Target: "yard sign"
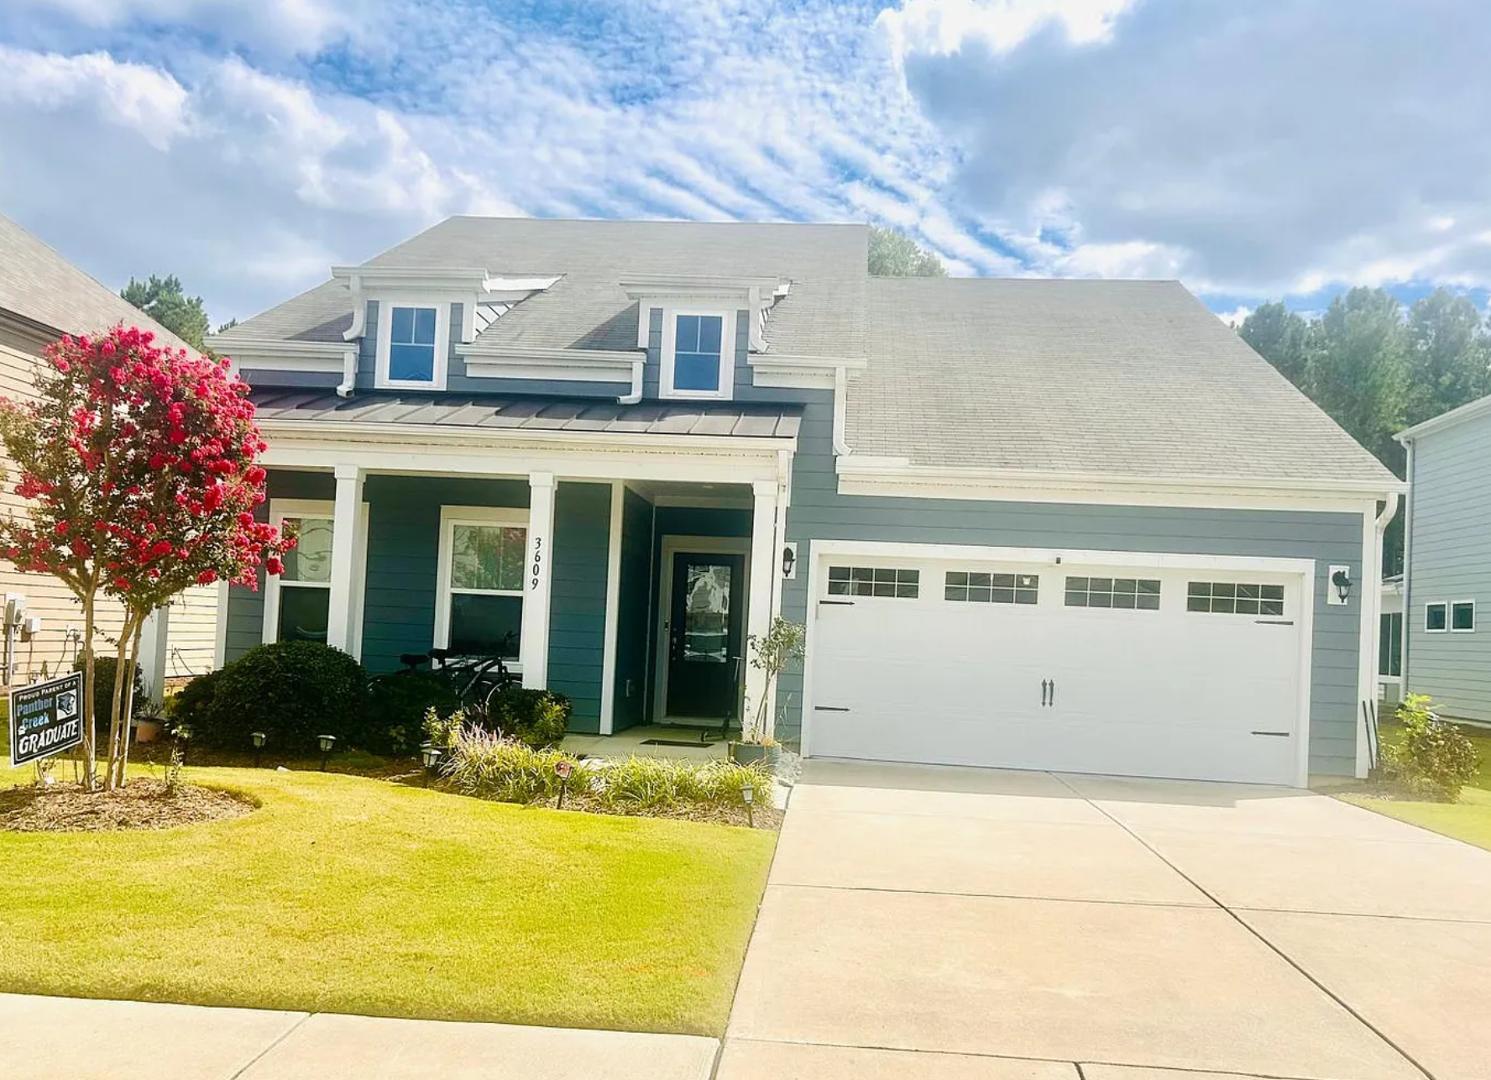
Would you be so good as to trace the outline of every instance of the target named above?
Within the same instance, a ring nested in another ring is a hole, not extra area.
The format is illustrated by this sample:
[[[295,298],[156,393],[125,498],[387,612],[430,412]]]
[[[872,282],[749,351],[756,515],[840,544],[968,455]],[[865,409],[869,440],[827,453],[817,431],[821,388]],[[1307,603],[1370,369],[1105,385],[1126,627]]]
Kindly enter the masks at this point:
[[[79,745],[83,738],[81,714],[82,672],[74,673],[13,690],[9,694],[11,765],[17,766],[43,759]]]

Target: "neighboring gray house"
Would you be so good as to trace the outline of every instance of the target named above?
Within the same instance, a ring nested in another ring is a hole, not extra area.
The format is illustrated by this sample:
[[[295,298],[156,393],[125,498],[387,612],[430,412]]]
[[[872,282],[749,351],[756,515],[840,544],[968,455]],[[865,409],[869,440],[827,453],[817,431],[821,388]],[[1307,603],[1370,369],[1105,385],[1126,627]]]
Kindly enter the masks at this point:
[[[607,734],[645,723],[720,724],[770,701],[769,727],[808,755],[1303,784],[1308,773],[1365,773],[1360,707],[1375,694],[1380,534],[1403,485],[1175,282],[870,279],[865,226],[513,220],[455,217],[212,340],[254,384],[271,465],[269,515],[298,522],[303,544],[284,579],[232,593],[218,648],[228,658],[281,636],[326,639],[381,671],[436,645],[480,655],[508,648],[526,684],[560,689],[574,700],[574,729]],[[743,658],[777,612],[807,625],[806,662],[771,689]]]
[[[1430,695],[1443,715],[1491,724],[1491,627],[1482,624],[1491,617],[1491,399],[1490,395],[1405,430],[1396,437],[1408,450],[1407,474],[1410,487],[1407,502],[1401,676],[1405,691]]]

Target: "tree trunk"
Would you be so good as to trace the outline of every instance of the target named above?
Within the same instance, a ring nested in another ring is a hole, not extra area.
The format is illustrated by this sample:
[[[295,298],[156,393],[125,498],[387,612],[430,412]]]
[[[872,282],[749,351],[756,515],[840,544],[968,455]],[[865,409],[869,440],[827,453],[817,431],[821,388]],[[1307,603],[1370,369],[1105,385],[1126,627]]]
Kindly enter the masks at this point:
[[[121,763],[128,740],[129,699],[133,695],[126,692],[133,689],[133,670],[126,666],[131,656],[130,647],[138,632],[139,620],[127,610],[116,650],[116,663],[113,698],[111,704],[107,760],[105,774],[105,787],[111,792],[123,784]]]
[[[144,619],[140,618],[136,622],[131,641],[128,662],[129,677],[124,690],[125,697],[122,714],[126,718],[132,716],[135,685],[134,673],[138,665],[138,659]],[[117,773],[117,787],[124,787],[130,746],[130,726],[126,720],[122,727],[120,751],[118,756]]]
[[[83,773],[82,782],[86,791],[95,791],[97,786],[96,763],[95,674],[93,644],[93,636],[95,625],[95,592],[89,591],[82,596],[84,624],[83,637],[83,714],[85,718],[83,729]]]

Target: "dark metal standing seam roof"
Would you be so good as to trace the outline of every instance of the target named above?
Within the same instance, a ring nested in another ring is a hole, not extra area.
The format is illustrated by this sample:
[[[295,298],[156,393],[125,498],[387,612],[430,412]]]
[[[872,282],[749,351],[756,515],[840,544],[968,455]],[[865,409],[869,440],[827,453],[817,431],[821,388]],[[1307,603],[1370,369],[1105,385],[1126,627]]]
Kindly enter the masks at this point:
[[[801,408],[796,406],[767,406],[728,402],[652,402],[626,406],[607,401],[487,395],[369,392],[343,399],[331,391],[265,389],[251,394],[260,420],[311,421],[324,424],[359,423],[448,427],[456,429],[550,431],[794,439],[799,431]]]

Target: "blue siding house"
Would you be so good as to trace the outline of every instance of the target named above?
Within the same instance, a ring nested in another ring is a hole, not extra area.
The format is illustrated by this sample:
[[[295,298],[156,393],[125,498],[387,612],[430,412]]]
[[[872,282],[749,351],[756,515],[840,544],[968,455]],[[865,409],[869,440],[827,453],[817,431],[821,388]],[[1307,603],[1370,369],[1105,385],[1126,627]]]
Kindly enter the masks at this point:
[[[1405,430],[1396,438],[1407,447],[1410,493],[1407,499],[1402,614],[1397,623],[1384,626],[1400,632],[1400,679],[1405,691],[1431,695],[1438,710],[1449,717],[1491,724],[1491,634],[1481,623],[1491,616],[1491,397],[1486,397]]]
[[[279,637],[323,639],[382,671],[434,646],[481,655],[505,648],[526,685],[558,688],[574,699],[573,729],[604,735],[640,725],[736,725],[764,709],[767,729],[807,755],[1300,784],[1312,773],[1363,774],[1362,704],[1375,694],[1380,533],[1397,506],[1401,484],[1175,282],[871,279],[865,226],[571,221],[454,217],[213,339],[251,383],[270,450],[269,516],[298,523],[302,543],[282,578],[228,593],[219,644],[223,659]],[[751,663],[751,641],[779,615],[807,626],[807,657],[771,686]]]

